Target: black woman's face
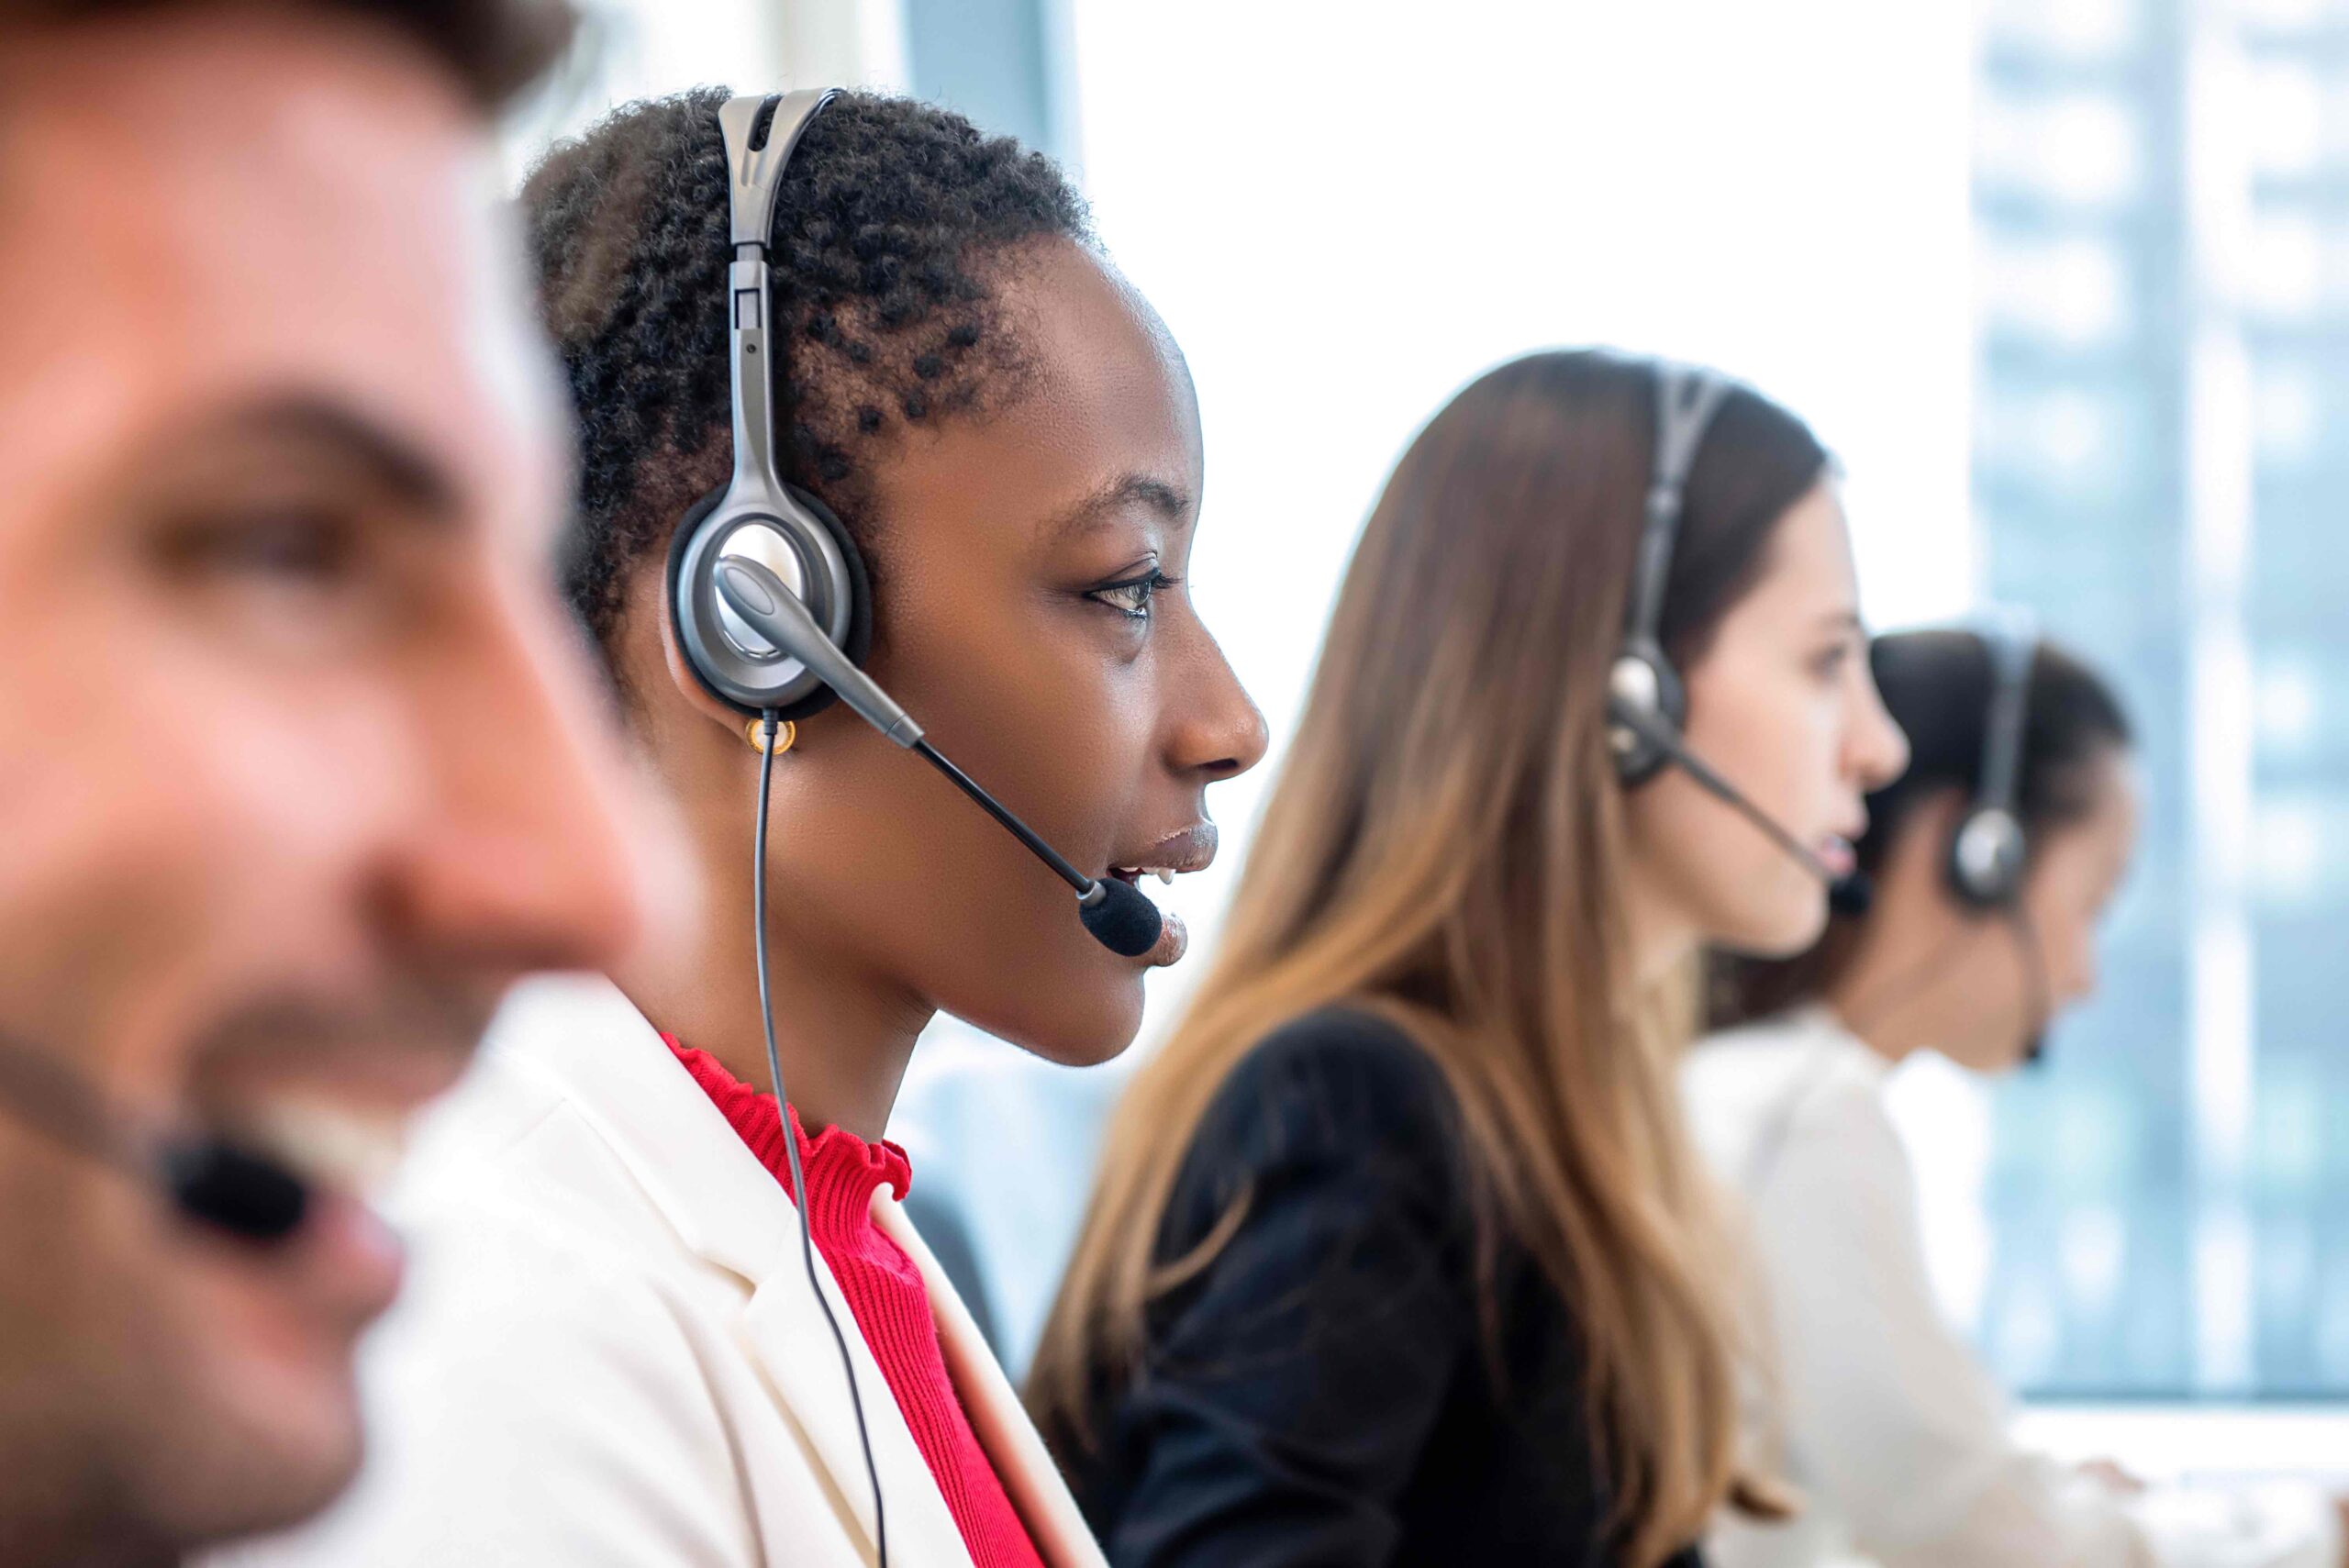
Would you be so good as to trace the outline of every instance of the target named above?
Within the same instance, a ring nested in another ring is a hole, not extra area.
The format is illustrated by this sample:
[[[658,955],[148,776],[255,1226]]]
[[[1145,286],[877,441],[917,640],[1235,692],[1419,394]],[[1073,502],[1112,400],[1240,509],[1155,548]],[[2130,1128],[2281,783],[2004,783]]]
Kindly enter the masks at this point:
[[[1187,371],[1163,325],[1124,281],[1078,247],[1055,240],[1030,249],[998,280],[1003,318],[1025,361],[1014,395],[872,453],[876,496],[866,533],[876,581],[874,673],[952,756],[1087,873],[1200,868],[1215,851],[1206,786],[1255,764],[1265,748],[1263,722],[1194,609],[1186,579],[1204,478],[1198,416]],[[837,706],[802,726],[798,746],[777,763],[774,870],[778,937],[831,955],[841,973],[872,976],[1059,1062],[1096,1062],[1122,1050],[1139,1028],[1145,973],[1181,957],[1177,927],[1148,959],[1121,959],[1097,945],[1078,923],[1073,893],[931,770]],[[736,738],[741,779],[725,781],[732,810],[749,798],[753,754]]]

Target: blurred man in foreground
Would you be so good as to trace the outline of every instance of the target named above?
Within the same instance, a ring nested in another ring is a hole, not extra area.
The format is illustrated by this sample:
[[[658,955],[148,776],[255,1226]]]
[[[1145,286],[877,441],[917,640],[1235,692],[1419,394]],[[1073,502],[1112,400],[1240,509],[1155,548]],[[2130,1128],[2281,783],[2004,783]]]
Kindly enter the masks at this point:
[[[353,1341],[398,1288],[400,1251],[361,1197],[412,1110],[456,1076],[506,983],[526,969],[607,964],[636,929],[640,879],[600,746],[602,706],[556,605],[545,560],[567,489],[566,444],[494,209],[488,117],[562,50],[568,16],[526,0],[188,0],[0,6],[0,1563],[168,1563],[196,1544],[297,1519],[335,1495],[358,1463]]]

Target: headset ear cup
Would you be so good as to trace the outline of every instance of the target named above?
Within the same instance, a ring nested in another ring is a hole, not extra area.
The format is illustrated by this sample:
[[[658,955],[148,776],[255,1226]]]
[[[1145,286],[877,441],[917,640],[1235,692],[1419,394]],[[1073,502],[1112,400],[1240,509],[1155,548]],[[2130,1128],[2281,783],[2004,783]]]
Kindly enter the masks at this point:
[[[2021,829],[2012,815],[2002,810],[1972,808],[1962,817],[1950,840],[1946,862],[1949,884],[1962,903],[1977,910],[2005,907],[2020,895],[2025,865],[2025,845]]]
[[[1671,662],[1653,647],[1627,644],[1619,653],[1609,675],[1609,703],[1633,704],[1652,713],[1676,736],[1684,733],[1687,713],[1686,692]],[[1668,753],[1626,727],[1609,726],[1610,741],[1618,779],[1626,789],[1644,783],[1662,772],[1670,760]]]
[[[1945,880],[1949,889],[1961,905],[1970,908],[1978,906],[1981,902],[1973,883],[1966,857],[1966,833],[1975,815],[1970,808],[1961,815],[1946,843],[1943,862]]]
[[[712,673],[724,667],[697,644],[694,617],[680,609],[689,586],[684,580],[689,560],[696,559],[698,537],[723,506],[730,486],[722,486],[699,499],[680,521],[672,537],[665,568],[663,610],[686,663],[704,690],[738,712],[752,717],[764,710],[745,704],[749,699],[726,689],[728,683]],[[861,555],[844,526],[820,499],[797,487],[785,487],[791,515],[773,519],[786,533],[818,528],[837,550],[841,575],[829,583],[828,596],[834,604],[845,597],[848,607],[846,629],[840,645],[852,662],[861,667],[871,647],[872,627],[869,578]],[[821,712],[838,701],[837,694],[819,684],[805,696],[774,707],[779,719],[797,723]],[[814,558],[813,550],[798,549],[804,562]]]

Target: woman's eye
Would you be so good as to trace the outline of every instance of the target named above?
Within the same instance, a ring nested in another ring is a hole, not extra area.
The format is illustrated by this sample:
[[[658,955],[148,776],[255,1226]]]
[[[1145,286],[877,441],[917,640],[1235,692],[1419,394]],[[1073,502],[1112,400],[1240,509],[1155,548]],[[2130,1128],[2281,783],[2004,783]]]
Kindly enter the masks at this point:
[[[1152,600],[1157,594],[1173,585],[1174,581],[1162,573],[1154,571],[1145,576],[1103,585],[1088,592],[1087,597],[1135,620],[1150,619]]]
[[[1854,651],[1853,645],[1848,642],[1839,642],[1819,652],[1814,661],[1814,668],[1820,678],[1832,678],[1841,674],[1848,665]]]

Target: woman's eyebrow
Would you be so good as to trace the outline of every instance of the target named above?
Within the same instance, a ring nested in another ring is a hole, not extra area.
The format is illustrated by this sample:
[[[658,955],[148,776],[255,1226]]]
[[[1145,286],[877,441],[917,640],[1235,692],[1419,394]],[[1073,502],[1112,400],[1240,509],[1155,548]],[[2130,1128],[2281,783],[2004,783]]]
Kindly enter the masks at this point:
[[[1191,497],[1181,486],[1156,476],[1131,473],[1101,487],[1079,502],[1044,520],[1041,527],[1048,543],[1058,543],[1106,525],[1128,508],[1140,504],[1171,524],[1180,524],[1190,516]]]

